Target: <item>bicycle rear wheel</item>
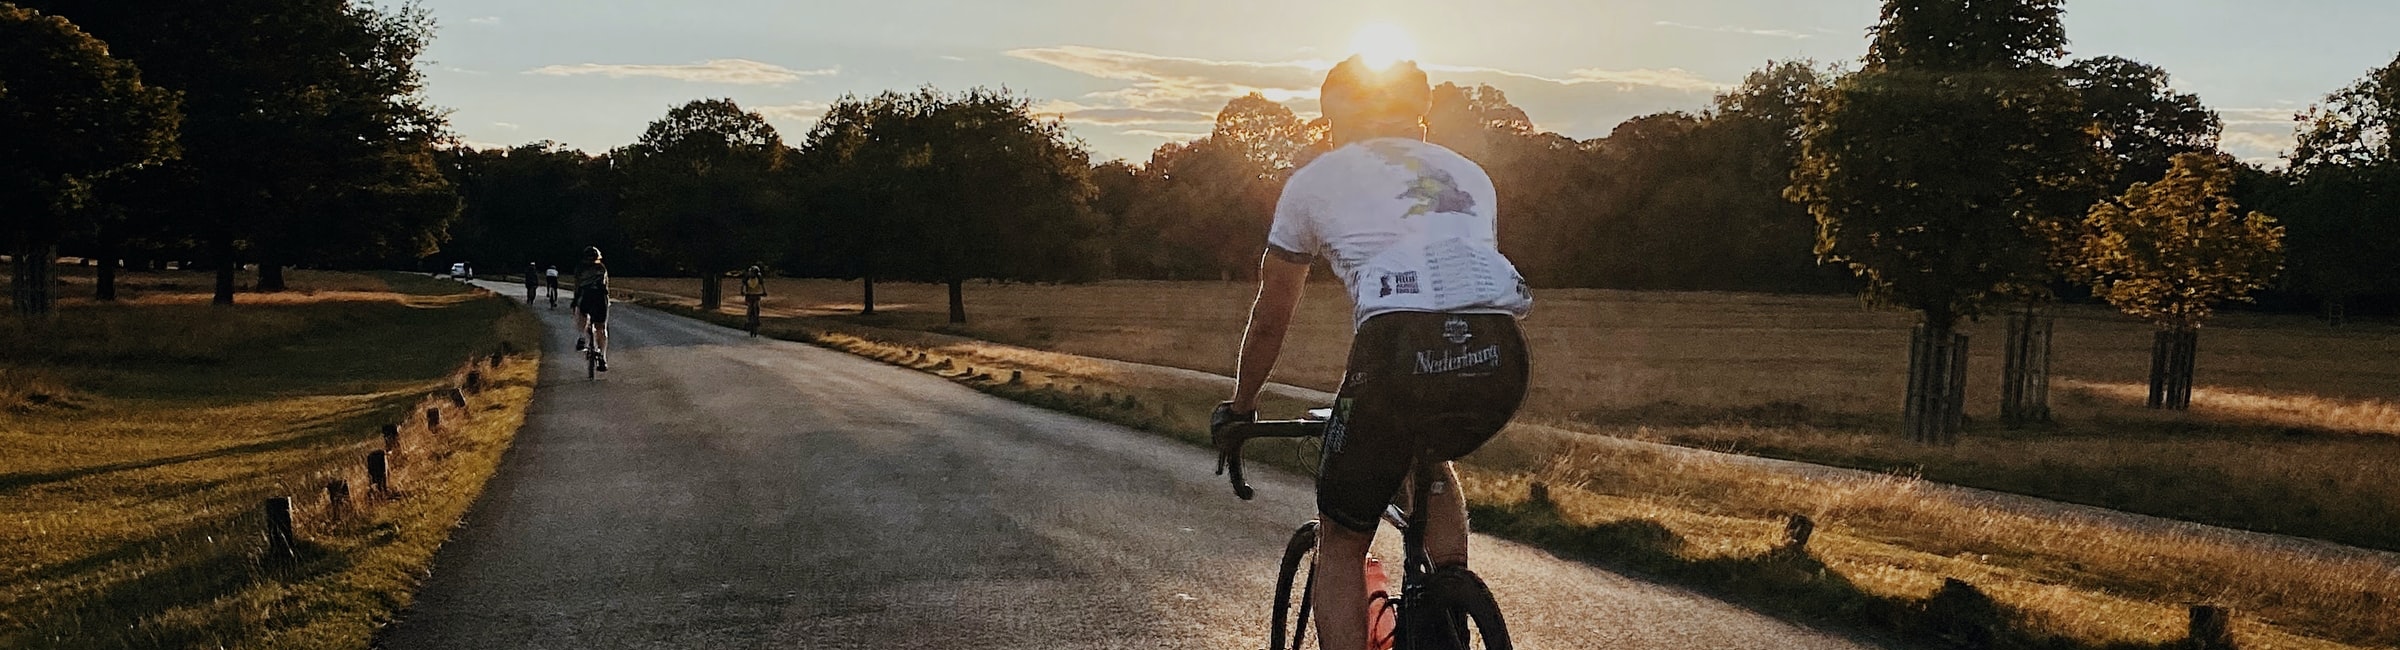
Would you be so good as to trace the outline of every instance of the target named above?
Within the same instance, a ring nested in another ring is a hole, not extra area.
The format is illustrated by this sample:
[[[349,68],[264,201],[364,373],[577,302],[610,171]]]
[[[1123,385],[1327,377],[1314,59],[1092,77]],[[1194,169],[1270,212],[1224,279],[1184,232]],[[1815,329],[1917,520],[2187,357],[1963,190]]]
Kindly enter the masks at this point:
[[[1446,567],[1425,576],[1423,585],[1412,589],[1403,599],[1398,650],[1462,650],[1476,648],[1487,650],[1512,650],[1513,646],[1502,614],[1487,585],[1473,572],[1462,567]]]
[[[1269,642],[1269,650],[1298,650],[1305,642],[1313,597],[1313,577],[1318,521],[1310,520],[1296,529],[1287,543],[1278,571]],[[1303,586],[1295,602],[1292,591],[1296,577]],[[1297,612],[1293,612],[1293,602],[1298,603]],[[1299,573],[1304,566],[1307,574]]]

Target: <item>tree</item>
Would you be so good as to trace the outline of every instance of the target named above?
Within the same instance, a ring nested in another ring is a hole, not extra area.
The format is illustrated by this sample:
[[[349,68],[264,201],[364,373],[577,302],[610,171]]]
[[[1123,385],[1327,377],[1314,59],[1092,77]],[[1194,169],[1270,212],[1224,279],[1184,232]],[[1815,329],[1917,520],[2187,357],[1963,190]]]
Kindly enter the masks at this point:
[[[66,220],[77,214],[94,181],[171,157],[178,120],[176,97],[170,92],[144,84],[134,64],[111,56],[107,46],[62,18],[0,2],[0,210],[14,225],[13,309],[28,316],[53,313],[55,298],[54,262],[60,235],[72,227]]]
[[[2388,294],[2400,283],[2400,57],[2366,74],[2362,79],[2332,94],[2300,115],[2299,139],[2288,160],[2295,187],[2289,202],[2274,208],[2286,218],[2291,238],[2291,269],[2294,283],[2325,301],[2328,311],[2337,315],[2352,299],[2380,292]]]
[[[414,57],[421,54],[431,17],[413,6],[387,10],[343,0],[230,0],[208,3],[142,0],[103,3],[24,0],[66,15],[109,43],[112,51],[140,65],[148,82],[182,92],[181,158],[139,171],[132,182],[145,205],[127,206],[138,214],[166,216],[165,228],[202,245],[217,273],[215,303],[233,303],[236,271],[246,254],[261,262],[261,286],[272,290],[279,269],[287,263],[367,256],[384,247],[423,248],[438,240],[456,207],[431,162],[431,144],[440,140],[441,116],[418,96]],[[377,209],[367,213],[336,213],[363,204]]]
[[[2058,0],[2012,0],[1966,3],[1931,0],[1887,0],[1862,70],[1835,83],[1805,129],[1801,159],[1786,197],[1806,205],[1819,222],[1818,256],[1847,266],[1868,282],[1870,296],[1919,311],[1923,317],[1911,355],[1910,396],[1903,416],[1914,438],[1951,439],[1963,425],[1964,336],[1955,330],[1960,320],[1979,317],[1994,306],[2041,294],[2051,275],[2055,237],[2088,203],[2087,174],[2097,162],[2082,107],[2060,72],[2045,62],[2062,53],[2065,41]]]
[[[2229,162],[2214,154],[2186,153],[2173,157],[2170,170],[2157,182],[2136,184],[2118,199],[2097,203],[2087,218],[2077,278],[2093,287],[2097,295],[2127,314],[2152,322],[2160,330],[2154,342],[2150,407],[2181,410],[2189,406],[2198,329],[2212,315],[2215,303],[2247,300],[2250,293],[2265,287],[2282,268],[2284,230],[2274,219],[2259,212],[2242,213],[2233,198],[2234,175]]]
[[[780,137],[759,113],[744,111],[730,99],[695,100],[670,110],[665,117],[651,123],[639,140],[616,154],[628,178],[623,208],[632,232],[642,247],[671,259],[701,278],[701,309],[713,310],[721,306],[721,277],[728,272],[775,253],[777,218],[786,207],[775,184],[786,153]]]
[[[458,146],[441,150],[441,166],[464,200],[464,208],[443,251],[458,257],[514,268],[516,262],[534,262],[560,266],[569,272],[585,247],[597,246],[610,253],[611,268],[632,272],[647,266],[639,253],[626,245],[628,240],[616,218],[615,198],[620,190],[608,182],[600,160],[554,142],[542,141],[507,149],[477,150]]]
[[[2065,68],[2068,86],[2076,90],[2099,131],[2097,143],[2113,165],[2113,180],[2100,192],[2104,196],[2118,196],[2135,183],[2159,179],[2171,168],[2171,160],[2179,154],[2214,151],[2223,125],[2219,117],[2202,105],[2196,95],[2175,92],[2168,84],[2169,74],[2161,68],[2119,57],[2106,56],[2076,61]]]

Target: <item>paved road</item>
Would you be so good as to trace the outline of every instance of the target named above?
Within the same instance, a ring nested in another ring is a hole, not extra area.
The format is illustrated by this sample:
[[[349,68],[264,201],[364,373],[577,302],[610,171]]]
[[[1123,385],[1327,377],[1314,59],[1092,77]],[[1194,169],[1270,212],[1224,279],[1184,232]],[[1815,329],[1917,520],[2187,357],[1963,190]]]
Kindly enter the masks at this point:
[[[1275,557],[1291,527],[1311,510],[1310,488],[1297,477],[1261,470],[1257,502],[1231,498],[1205,451],[1140,432],[1018,405],[932,377],[817,348],[762,339],[622,304],[614,309],[612,372],[586,382],[565,311],[545,311],[548,356],[526,428],[462,529],[440,552],[416,604],[379,642],[385,648],[1261,648]],[[1527,648],[1858,648],[1855,643],[1764,617],[1678,589],[1641,583],[1503,541],[1478,537],[1472,550]]]

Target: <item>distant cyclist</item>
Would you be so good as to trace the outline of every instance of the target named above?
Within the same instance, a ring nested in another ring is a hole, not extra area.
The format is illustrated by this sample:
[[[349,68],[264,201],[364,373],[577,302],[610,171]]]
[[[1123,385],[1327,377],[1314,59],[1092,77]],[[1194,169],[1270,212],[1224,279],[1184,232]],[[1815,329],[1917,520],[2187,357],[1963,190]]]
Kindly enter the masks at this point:
[[[586,264],[576,272],[576,286],[569,306],[576,311],[579,337],[576,342],[576,351],[581,352],[587,350],[587,341],[582,335],[589,333],[589,348],[597,353],[597,370],[605,372],[608,368],[606,357],[608,331],[607,326],[609,300],[608,287],[608,274],[600,249],[593,247],[586,250]]]
[[[764,286],[764,272],[760,266],[751,265],[743,275],[741,283],[741,291],[746,303],[746,322],[750,336],[756,336],[761,323],[761,302],[766,294]]]
[[[560,275],[558,269],[553,265],[546,267],[544,272],[548,296],[551,307],[556,307]]]
[[[1360,650],[1367,646],[1367,607],[1362,564],[1382,512],[1403,484],[1415,453],[1446,461],[1468,454],[1495,435],[1512,417],[1525,394],[1529,359],[1516,321],[1530,310],[1532,300],[1514,266],[1497,251],[1495,186],[1483,170],[1456,152],[1424,141],[1423,120],[1431,100],[1426,76],[1412,61],[1377,71],[1356,56],[1334,67],[1320,93],[1334,149],[1295,172],[1282,191],[1262,255],[1259,287],[1239,356],[1236,391],[1212,419],[1212,425],[1255,419],[1257,395],[1275,364],[1312,263],[1321,258],[1341,277],[1355,305],[1355,330],[1346,372],[1325,430],[1317,487],[1320,530],[1314,608],[1323,650]],[[1428,505],[1425,547],[1437,570],[1466,565],[1467,521],[1454,467],[1444,461]]]
[[[526,265],[523,277],[523,284],[526,292],[528,307],[532,306],[536,299],[539,286],[539,267],[537,263],[530,262]]]

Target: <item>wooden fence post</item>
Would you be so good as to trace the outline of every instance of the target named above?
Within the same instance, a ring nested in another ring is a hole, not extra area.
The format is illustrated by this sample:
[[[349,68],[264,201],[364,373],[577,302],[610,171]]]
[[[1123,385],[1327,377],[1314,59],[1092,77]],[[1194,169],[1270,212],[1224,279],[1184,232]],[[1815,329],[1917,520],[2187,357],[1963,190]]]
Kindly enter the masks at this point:
[[[388,451],[395,451],[400,448],[401,424],[385,424],[382,429],[383,448]]]
[[[469,392],[481,392],[483,388],[483,378],[480,370],[471,370],[466,373],[463,383],[465,390]]]
[[[377,494],[389,494],[391,490],[389,471],[388,456],[386,452],[378,450],[370,452],[367,457],[366,462],[370,489]]]
[[[426,427],[429,432],[438,432],[441,427],[441,413],[439,407],[430,407],[425,410]]]
[[[264,512],[268,549],[267,553],[270,558],[287,559],[296,557],[295,536],[292,514],[292,499],[286,495],[266,499],[262,506]]]
[[[349,485],[345,480],[336,478],[329,481],[326,486],[327,506],[328,513],[333,516],[338,517],[346,513],[348,509],[349,493]]]
[[[2231,637],[2230,610],[2222,606],[2206,604],[2194,604],[2189,607],[2189,626],[2188,631],[2189,643],[2193,650],[2234,650],[2235,646]]]

